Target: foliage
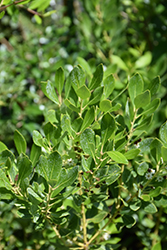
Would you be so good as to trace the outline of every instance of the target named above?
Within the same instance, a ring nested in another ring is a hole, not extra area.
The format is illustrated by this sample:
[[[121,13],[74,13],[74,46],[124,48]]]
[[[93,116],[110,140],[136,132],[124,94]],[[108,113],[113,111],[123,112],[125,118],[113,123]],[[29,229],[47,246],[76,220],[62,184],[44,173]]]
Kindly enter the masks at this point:
[[[166,123],[162,124],[159,133],[159,138],[147,136],[147,131],[160,104],[160,98],[156,97],[161,84],[158,76],[148,84],[144,83],[142,77],[138,74],[133,75],[122,92],[118,94],[115,88],[117,82],[109,71],[106,76],[101,63],[91,76],[79,65],[75,67],[64,81],[64,72],[61,67],[56,71],[55,82],[48,81],[41,83],[41,88],[44,93],[54,104],[54,108],[45,112],[45,121],[41,133],[35,129],[33,133],[33,143],[30,154],[26,153],[27,147],[26,138],[16,129],[14,137],[15,146],[18,152],[18,158],[1,142],[0,147],[1,151],[0,156],[1,165],[0,174],[0,192],[3,207],[11,202],[18,208],[17,214],[23,219],[32,219],[36,230],[41,230],[47,238],[44,244],[46,248],[48,242],[55,249],[122,249],[121,233],[126,229],[134,228],[142,249],[155,249],[163,244],[163,238],[160,234],[161,230],[165,230],[165,224],[159,229],[162,211],[166,214],[166,175],[167,127]],[[145,237],[141,239],[141,231],[147,224],[150,229],[152,238]],[[119,101],[124,99],[124,105]],[[152,248],[148,248],[151,243]]]

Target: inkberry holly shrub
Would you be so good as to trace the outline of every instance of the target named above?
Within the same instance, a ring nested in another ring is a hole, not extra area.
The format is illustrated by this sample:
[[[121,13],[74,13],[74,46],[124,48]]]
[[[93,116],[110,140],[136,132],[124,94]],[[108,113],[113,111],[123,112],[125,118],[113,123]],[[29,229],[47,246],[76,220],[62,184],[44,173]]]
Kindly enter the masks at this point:
[[[161,222],[159,218],[160,211],[166,214],[167,198],[166,194],[167,186],[167,123],[162,124],[159,131],[159,138],[149,136],[154,120],[154,114],[160,105],[160,101],[157,94],[160,87],[160,80],[158,76],[146,84],[138,73],[133,75],[122,90],[117,89],[117,83],[112,74],[104,74],[101,63],[92,76],[88,75],[80,65],[74,67],[66,80],[62,67],[57,70],[55,76],[55,82],[41,82],[41,88],[44,93],[54,104],[53,109],[45,110],[45,122],[39,131],[33,131],[33,144],[29,155],[27,150],[26,140],[20,132],[16,130],[14,134],[14,142],[19,155],[17,158],[1,141],[0,146],[0,198],[7,203],[12,200],[17,208],[19,216],[23,218],[31,218],[37,230],[43,230],[46,226],[53,230],[54,236],[52,234],[51,243],[54,249],[122,249],[122,242],[119,236],[123,229],[135,227],[147,218],[152,217],[153,223],[149,244],[146,240],[142,242],[143,249],[160,249],[163,242],[159,229]]]

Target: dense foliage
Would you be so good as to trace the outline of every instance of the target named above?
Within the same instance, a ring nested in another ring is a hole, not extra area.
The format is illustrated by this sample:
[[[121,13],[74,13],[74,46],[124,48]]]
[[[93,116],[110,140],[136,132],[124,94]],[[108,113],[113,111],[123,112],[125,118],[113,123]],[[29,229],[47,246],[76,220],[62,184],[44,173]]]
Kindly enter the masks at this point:
[[[135,249],[156,250],[163,249],[166,243],[166,125],[167,108],[166,99],[167,72],[166,31],[167,25],[166,20],[167,4],[165,0],[141,1],[103,1],[99,0],[55,1],[46,0],[26,1],[3,0],[0,4],[0,30],[0,55],[3,62],[0,66],[0,167],[0,245],[1,249],[126,249]],[[53,162],[52,169],[54,174],[50,173],[49,161]],[[69,180],[64,184],[63,179]]]

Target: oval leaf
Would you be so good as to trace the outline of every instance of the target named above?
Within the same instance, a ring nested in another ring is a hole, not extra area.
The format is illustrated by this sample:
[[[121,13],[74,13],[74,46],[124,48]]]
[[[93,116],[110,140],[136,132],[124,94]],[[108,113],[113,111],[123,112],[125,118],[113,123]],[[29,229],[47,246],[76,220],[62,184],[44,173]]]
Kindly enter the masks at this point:
[[[25,140],[22,134],[17,130],[14,132],[14,141],[16,148],[18,152],[18,154],[25,153],[26,153],[26,151],[27,145]]]
[[[128,162],[128,161],[125,156],[121,153],[117,151],[108,151],[107,153],[111,158],[113,160],[118,163],[126,164],[127,166]]]

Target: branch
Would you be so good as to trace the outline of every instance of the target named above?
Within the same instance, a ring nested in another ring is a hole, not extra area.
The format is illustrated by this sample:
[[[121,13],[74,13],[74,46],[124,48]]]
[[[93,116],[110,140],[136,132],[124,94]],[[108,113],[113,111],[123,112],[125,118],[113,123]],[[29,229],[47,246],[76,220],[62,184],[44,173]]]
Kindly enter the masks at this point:
[[[25,2],[25,0],[18,0],[20,1],[16,1],[8,5],[1,7],[0,8],[0,11],[2,11],[13,5],[16,5],[20,3]],[[2,5],[3,1],[2,0],[0,6]]]

